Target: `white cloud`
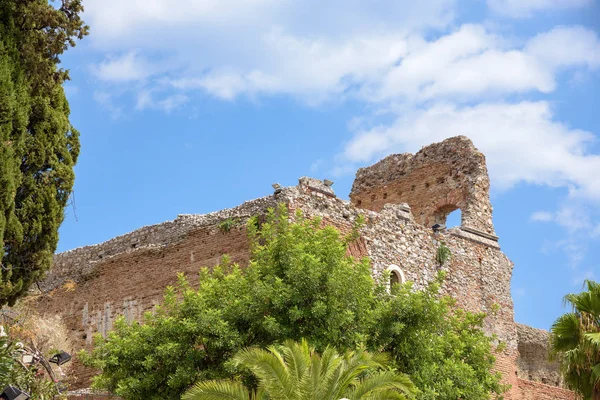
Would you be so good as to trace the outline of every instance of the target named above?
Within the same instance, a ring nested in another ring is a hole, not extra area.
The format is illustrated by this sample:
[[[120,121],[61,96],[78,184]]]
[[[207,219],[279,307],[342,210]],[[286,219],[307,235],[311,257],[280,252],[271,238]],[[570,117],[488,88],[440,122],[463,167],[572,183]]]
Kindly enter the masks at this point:
[[[543,222],[549,222],[553,220],[555,215],[551,212],[545,211],[537,211],[532,214],[530,218],[532,221]]]
[[[585,66],[589,68],[596,68],[600,67],[600,40],[595,32],[579,26],[559,26],[548,32],[539,34],[529,41],[525,48],[525,52],[533,56],[550,68],[561,68],[577,66]]]
[[[480,25],[463,25],[460,29],[431,42],[422,42],[421,46],[409,50],[407,55],[391,68],[387,72],[381,81],[367,82],[366,93],[371,100],[390,100],[401,98],[411,101],[423,101],[445,97],[457,100],[467,100],[484,96],[488,97],[501,94],[536,92],[549,93],[556,88],[556,75],[561,69],[581,67],[595,68],[600,66],[600,42],[595,32],[581,27],[559,27],[535,37],[524,46],[520,48],[487,31]]]
[[[258,91],[267,92],[276,87],[278,83],[273,79],[258,71],[254,71],[247,74],[244,74],[229,68],[213,71],[200,78],[184,78],[167,81],[172,87],[188,91],[196,89],[201,89],[223,100],[233,100],[241,93],[254,93]]]
[[[568,204],[562,205],[556,212],[540,211],[532,213],[531,221],[542,222],[553,222],[566,229],[568,233],[572,235],[576,233],[588,233],[591,237],[595,236],[595,227],[592,215],[585,205],[579,202],[571,202]]]
[[[169,34],[167,29],[180,31],[189,30],[193,27],[212,26],[228,26],[253,25],[265,19],[261,15],[271,15],[273,11],[278,9],[281,1],[275,0],[230,0],[226,1],[216,0],[178,0],[177,6],[173,6],[173,2],[168,0],[86,0],[85,5],[85,17],[88,23],[93,26],[92,39],[99,46],[112,48],[129,45],[133,43],[153,43],[164,45]]]
[[[585,260],[588,250],[588,244],[582,242],[581,238],[572,235],[568,235],[567,238],[559,241],[555,244],[557,249],[561,251],[567,258],[567,263],[571,270],[575,272],[579,271],[581,263]]]
[[[233,48],[237,51],[256,42],[266,33],[277,27],[284,27],[295,36],[306,37],[329,37],[360,36],[366,32],[381,31],[396,31],[411,32],[432,28],[444,28],[454,20],[455,0],[425,0],[417,2],[407,0],[372,2],[368,3],[358,0],[332,0],[325,3],[319,0],[307,0],[300,2],[289,0],[179,0],[175,8],[171,0],[85,0],[85,19],[93,28],[90,38],[96,47],[101,49],[158,48],[168,49],[179,48],[195,52],[201,57],[209,50]],[[253,54],[253,48],[246,48],[248,55]],[[196,47],[188,47],[191,42]]]
[[[591,231],[593,227],[593,224],[590,213],[579,204],[570,205],[561,207],[555,214],[555,221],[561,226],[567,229],[571,233],[583,231]]]
[[[138,94],[136,107],[138,110],[151,109],[157,109],[169,113],[175,109],[189,102],[189,97],[182,94],[176,94],[167,96],[159,100],[155,99],[151,90],[141,90]]]
[[[514,104],[504,102],[481,104],[474,106],[459,106],[448,104],[436,104],[424,109],[405,110],[391,125],[378,126],[357,132],[352,140],[345,147],[342,158],[350,162],[364,163],[393,152],[404,151],[416,151],[423,145],[461,134],[470,137],[486,157],[494,188],[507,189],[520,182],[559,187],[568,187],[574,197],[581,197],[600,201],[600,183],[596,175],[600,168],[600,155],[592,154],[587,151],[588,147],[596,138],[592,133],[570,128],[554,120],[549,103],[541,102],[522,102]]]
[[[333,95],[338,95],[354,84],[374,79],[398,60],[406,51],[406,42],[403,37],[395,35],[370,37],[349,37],[342,40],[316,39],[311,40],[298,38],[277,29],[265,35],[258,44],[274,59],[267,58],[250,69],[227,67],[215,67],[199,76],[186,77],[169,80],[173,87],[186,90],[201,89],[224,100],[231,100],[242,94],[287,94],[299,96],[316,103]]]
[[[141,80],[150,76],[155,72],[153,67],[139,56],[137,52],[131,51],[119,56],[112,56],[97,65],[92,65],[92,72],[100,79],[104,81],[115,82],[123,82]]]
[[[563,68],[596,67],[600,64],[597,34],[580,27],[560,27],[538,36],[525,45],[511,42],[481,25],[469,24],[448,30],[453,24],[457,0],[387,1],[367,4],[358,0],[334,0],[325,4],[316,0],[297,2],[289,0],[182,0],[174,8],[169,0],[87,0],[85,17],[94,28],[91,35],[92,48],[116,55],[92,67],[96,77],[108,82],[151,81],[143,90],[155,90],[159,82],[169,84],[172,91],[180,94],[196,90],[230,102],[238,97],[282,94],[297,97],[309,104],[353,98],[370,103],[401,102],[420,103],[443,98],[463,102],[534,92],[549,93],[555,89],[557,72]]]
[[[92,68],[95,75],[103,81],[121,83],[131,81],[145,81],[154,76],[153,87],[143,90],[155,90],[157,86],[166,85],[177,93],[199,90],[224,100],[232,101],[241,95],[249,96],[283,94],[299,97],[309,104],[317,104],[330,99],[342,100],[348,96],[380,105],[387,102],[421,103],[443,98],[461,102],[519,93],[535,92],[548,93],[556,88],[556,74],[562,69],[580,67],[595,68],[600,66],[600,42],[595,32],[579,27],[561,27],[537,36],[520,49],[478,25],[464,25],[457,30],[428,43],[421,35],[387,31],[374,34],[306,38],[289,33],[282,28],[274,28],[251,40],[258,57],[248,55],[241,49],[228,49],[233,53],[222,59],[217,56],[214,60],[207,54],[186,51],[185,55],[169,55],[164,59],[151,62],[140,56],[137,51],[129,51],[118,57],[113,57]],[[560,49],[545,51],[554,48],[549,43],[558,43]]]
[[[593,3],[593,0],[487,0],[488,6],[494,11],[500,14],[516,18],[523,18],[530,17],[537,12],[556,10],[562,10],[570,8],[578,8],[587,6]]]

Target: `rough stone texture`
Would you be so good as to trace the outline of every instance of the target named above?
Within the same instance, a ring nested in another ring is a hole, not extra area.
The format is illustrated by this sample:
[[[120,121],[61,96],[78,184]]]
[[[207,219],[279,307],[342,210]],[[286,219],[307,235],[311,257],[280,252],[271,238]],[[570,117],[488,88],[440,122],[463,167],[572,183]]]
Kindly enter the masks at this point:
[[[548,361],[549,351],[549,333],[543,330],[537,329],[521,324],[516,324],[518,336],[518,348],[520,357],[517,361],[518,371],[518,377],[527,380],[539,382],[555,386],[562,386],[562,381],[558,363],[551,363]]]
[[[484,155],[475,148],[470,140],[462,135],[425,147],[414,155],[408,153],[391,155],[369,167],[359,169],[350,196],[352,203],[360,207],[377,211],[389,203],[409,203],[417,222],[426,226],[431,226],[436,223],[444,224],[448,214],[459,208],[462,212],[462,226],[467,227],[493,235],[492,208],[489,198],[489,180]]]
[[[243,225],[249,217],[264,212],[267,208],[276,206],[277,202],[273,196],[246,202],[237,207],[203,215],[191,215],[187,214],[179,215],[175,220],[141,228],[132,232],[111,239],[101,244],[82,247],[55,255],[52,271],[41,284],[42,290],[49,291],[59,287],[69,280],[78,281],[85,280],[95,275],[98,266],[114,256],[121,256],[127,253],[136,253],[141,251],[158,250],[165,248],[184,239],[189,233],[200,228],[209,227],[215,229],[220,222],[227,219],[233,219]]]
[[[164,287],[174,282],[179,271],[195,278],[200,267],[215,265],[222,254],[228,254],[237,262],[244,264],[249,260],[249,245],[244,226],[248,217],[262,213],[282,202],[292,210],[301,209],[308,217],[321,216],[324,223],[334,225],[343,232],[349,232],[360,213],[367,219],[359,239],[349,247],[350,255],[370,257],[374,276],[378,277],[392,264],[400,267],[407,278],[420,288],[432,280],[440,268],[448,272],[443,290],[457,299],[459,305],[470,310],[488,312],[485,329],[507,344],[505,352],[498,355],[496,367],[512,387],[506,399],[571,399],[573,393],[542,383],[557,384],[552,367],[546,364],[536,346],[543,341],[543,333],[514,324],[510,286],[513,264],[501,251],[494,235],[488,189],[489,185],[484,158],[465,137],[458,137],[425,148],[415,155],[392,156],[373,166],[359,171],[349,202],[336,197],[331,187],[315,179],[302,177],[296,187],[283,188],[272,195],[245,203],[238,207],[205,215],[181,215],[173,221],[143,228],[98,245],[85,247],[56,255],[54,268],[42,286],[50,293],[39,300],[39,311],[62,315],[72,332],[72,340],[78,348],[89,346],[93,332],[107,333],[118,314],[130,320],[138,319],[161,300]],[[434,233],[430,225],[444,217],[450,206],[463,209],[462,227]],[[94,371],[86,370],[75,360],[74,388],[87,387]],[[444,265],[437,265],[436,252],[442,240],[453,254]],[[220,228],[220,222],[231,219],[238,223],[229,231]],[[69,291],[62,287],[69,279],[77,283],[75,290]]]

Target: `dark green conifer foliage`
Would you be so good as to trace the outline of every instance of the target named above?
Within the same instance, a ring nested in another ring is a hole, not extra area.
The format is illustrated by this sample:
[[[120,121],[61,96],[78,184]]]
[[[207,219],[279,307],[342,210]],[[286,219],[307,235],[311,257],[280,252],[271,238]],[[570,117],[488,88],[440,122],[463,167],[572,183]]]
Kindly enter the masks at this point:
[[[63,0],[60,5],[49,4],[47,0],[0,0],[0,244],[0,304],[11,304],[49,269],[58,240],[58,231],[74,181],[73,169],[79,152],[78,132],[69,123],[69,108],[62,85],[68,78],[68,71],[58,68],[59,56],[87,33],[87,29],[79,15],[83,9],[80,0]]]

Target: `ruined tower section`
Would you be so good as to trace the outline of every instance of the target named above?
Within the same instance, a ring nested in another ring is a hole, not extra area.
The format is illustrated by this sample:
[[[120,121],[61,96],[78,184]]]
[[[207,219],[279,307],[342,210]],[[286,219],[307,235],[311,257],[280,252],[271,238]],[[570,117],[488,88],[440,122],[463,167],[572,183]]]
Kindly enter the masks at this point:
[[[444,225],[449,214],[459,208],[462,214],[461,227],[465,231],[495,239],[495,234],[492,219],[492,208],[489,197],[489,180],[484,155],[474,147],[473,143],[466,137],[458,136],[425,147],[414,155],[408,153],[391,155],[369,167],[359,169],[350,194],[351,201],[355,206],[380,212],[385,204],[395,204],[406,203],[410,206],[416,222],[426,226],[431,226],[437,223]]]

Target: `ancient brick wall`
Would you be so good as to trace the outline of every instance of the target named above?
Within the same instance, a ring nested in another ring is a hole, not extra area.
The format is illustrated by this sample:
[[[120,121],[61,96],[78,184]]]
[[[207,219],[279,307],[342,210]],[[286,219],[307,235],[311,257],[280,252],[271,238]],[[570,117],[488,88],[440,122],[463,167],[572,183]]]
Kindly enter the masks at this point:
[[[575,400],[579,398],[574,392],[557,387],[537,382],[522,379],[518,379],[518,397],[514,397],[521,400]]]
[[[201,267],[216,265],[223,254],[229,254],[235,262],[246,263],[249,253],[249,247],[245,229],[235,228],[226,233],[212,227],[198,229],[191,232],[178,242],[165,247],[153,249],[143,249],[114,256],[105,261],[96,265],[93,275],[78,281],[74,290],[58,288],[49,296],[43,296],[39,301],[39,309],[50,314],[62,314],[63,320],[72,333],[71,338],[76,350],[91,345],[92,335],[98,331],[106,336],[117,316],[123,315],[129,320],[139,320],[145,311],[149,311],[161,301],[166,286],[176,283],[177,274],[182,272],[189,276],[191,281],[195,281]],[[74,369],[76,373],[76,387],[88,387],[89,379],[95,372],[81,367],[74,359]]]
[[[425,147],[415,155],[407,153],[391,155],[369,167],[359,169],[350,196],[352,203],[359,207],[377,211],[385,204],[394,203],[407,203],[411,208],[416,221],[421,225],[430,226],[436,223],[445,223],[446,215],[459,208],[462,212],[462,226],[470,228],[493,235],[492,208],[489,198],[489,179],[484,155],[475,148],[470,140],[462,135]]]
[[[230,255],[234,262],[246,263],[249,256],[249,244],[244,224],[249,217],[262,213],[277,204],[273,196],[245,203],[237,208],[204,215],[182,215],[173,221],[143,228],[95,246],[88,246],[59,254],[55,256],[55,267],[41,286],[47,294],[40,296],[38,302],[38,310],[49,315],[60,314],[71,333],[71,339],[76,351],[91,345],[93,333],[99,332],[105,335],[112,327],[113,321],[122,314],[129,320],[140,319],[144,312],[150,310],[161,301],[166,286],[175,283],[178,273],[183,272],[194,282],[201,267],[216,265],[224,254]],[[73,388],[89,387],[89,380],[96,372],[82,366],[75,356],[73,362],[74,375],[72,379]],[[236,225],[227,232],[218,225],[228,219],[234,221]],[[68,280],[75,283],[74,290],[65,284]]]
[[[494,233],[489,195],[489,185],[484,158],[465,137],[458,137],[425,148],[415,155],[391,156],[373,166],[359,170],[349,203],[336,197],[330,185],[312,178],[301,178],[298,186],[276,190],[274,194],[245,203],[238,207],[205,215],[183,215],[167,223],[146,227],[95,246],[90,246],[55,255],[55,267],[42,286],[52,294],[41,297],[38,310],[52,314],[61,314],[71,330],[77,347],[89,346],[93,332],[107,333],[118,314],[132,320],[137,319],[161,300],[164,288],[175,281],[178,272],[184,272],[194,279],[200,267],[215,265],[223,254],[230,254],[234,260],[243,264],[249,259],[249,248],[244,227],[246,219],[282,202],[292,210],[301,210],[309,217],[320,216],[325,224],[334,225],[344,233],[349,233],[360,214],[367,221],[360,231],[360,238],[350,246],[349,252],[356,257],[369,256],[374,276],[379,277],[392,266],[401,271],[404,278],[414,282],[419,289],[433,280],[440,268],[448,272],[443,290],[457,299],[458,305],[469,310],[486,312],[485,330],[506,343],[506,350],[497,356],[497,368],[512,388],[506,399],[571,399],[571,392],[556,388],[556,375],[536,347],[542,340],[543,332],[517,326],[514,322],[510,286],[513,264],[501,251]],[[434,232],[431,227],[434,222],[441,222],[453,206],[463,210],[461,227]],[[86,370],[75,362],[75,387],[86,387],[94,371]],[[443,242],[453,255],[441,266],[436,259],[437,250]],[[237,221],[229,232],[219,227],[224,220]],[[64,285],[69,279],[76,283],[74,290],[68,291]]]

